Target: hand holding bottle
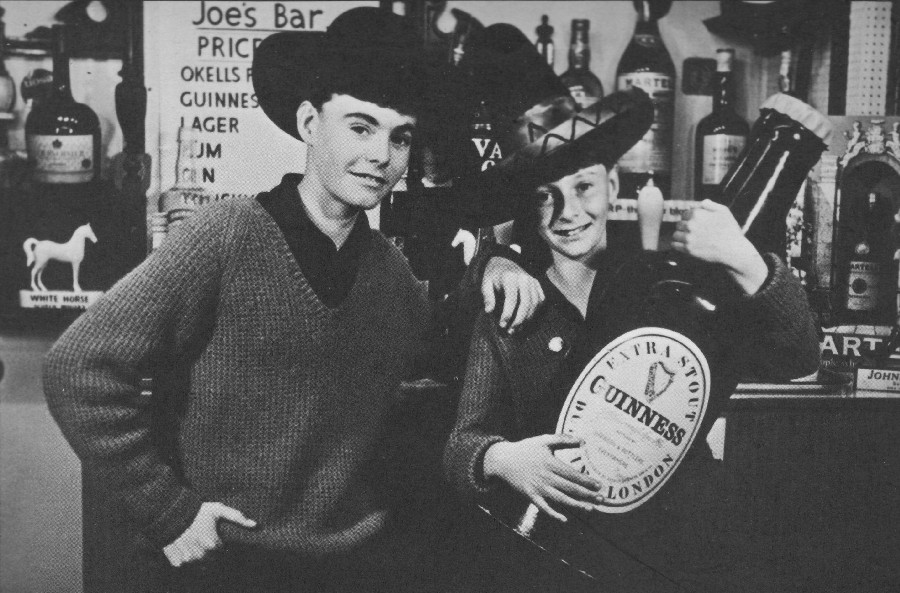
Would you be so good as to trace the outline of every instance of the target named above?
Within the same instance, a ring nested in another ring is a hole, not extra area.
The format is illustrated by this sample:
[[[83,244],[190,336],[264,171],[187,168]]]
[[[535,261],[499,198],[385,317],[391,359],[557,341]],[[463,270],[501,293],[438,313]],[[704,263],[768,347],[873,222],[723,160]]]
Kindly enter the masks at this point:
[[[596,480],[577,471],[553,455],[554,448],[577,447],[583,443],[577,438],[569,435],[547,434],[524,439],[516,442],[503,441],[490,446],[485,453],[483,469],[486,478],[498,477],[527,497],[540,509],[559,521],[566,522],[567,518],[549,505],[553,502],[588,511],[592,510],[594,502],[598,501],[600,485]]]
[[[672,242],[673,249],[708,263],[722,265],[746,294],[753,294],[762,286],[768,275],[768,266],[754,246],[744,235],[729,208],[710,200],[704,200],[684,214],[682,220],[677,223]]]

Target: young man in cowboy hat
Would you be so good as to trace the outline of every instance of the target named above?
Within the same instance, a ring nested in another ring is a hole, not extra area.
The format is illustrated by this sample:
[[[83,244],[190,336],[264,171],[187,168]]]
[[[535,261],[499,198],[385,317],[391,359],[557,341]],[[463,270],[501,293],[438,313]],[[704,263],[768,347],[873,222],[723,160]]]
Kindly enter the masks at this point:
[[[677,224],[672,249],[690,257],[623,250],[606,236],[609,205],[618,190],[616,162],[650,127],[654,111],[648,96],[639,89],[615,93],[575,116],[567,93],[550,77],[539,76],[542,62],[532,43],[510,25],[493,25],[472,41],[466,56],[477,72],[503,63],[511,82],[532,77],[531,89],[501,86],[491,100],[510,109],[506,158],[483,175],[468,180],[467,193],[475,203],[487,194],[493,198],[495,221],[515,219],[514,239],[521,245],[523,257],[540,277],[547,298],[543,307],[520,333],[504,336],[482,315],[475,324],[456,422],[444,452],[445,475],[465,499],[489,506],[511,532],[475,512],[464,546],[473,557],[484,591],[594,591],[655,593],[736,591],[754,580],[741,580],[744,557],[730,556],[729,535],[712,517],[721,517],[721,468],[702,441],[744,372],[765,381],[781,381],[815,372],[819,358],[815,323],[801,286],[775,254],[761,255],[742,233],[728,207],[704,200]],[[695,367],[652,339],[661,334],[698,344]],[[662,397],[653,376],[703,374],[707,392],[689,380],[676,384]],[[592,580],[540,554],[520,536],[529,531],[544,537],[536,542],[596,579]],[[628,333],[643,336],[604,359],[593,358]],[[629,508],[623,508],[624,491],[649,492],[651,484],[666,484]],[[697,418],[694,446],[675,431]],[[659,451],[669,452],[664,434],[685,445],[663,463]],[[578,401],[566,398],[578,380],[591,384]],[[563,425],[560,414],[571,401],[573,421]],[[529,96],[540,100],[533,105],[510,99]],[[617,478],[626,489],[609,488]],[[533,505],[533,515],[522,514],[528,503]],[[703,398],[705,414],[693,406]]]
[[[253,65],[254,87],[263,110],[278,126],[307,145],[305,175],[286,175],[280,185],[252,200],[233,200],[202,211],[70,327],[47,356],[44,383],[51,411],[76,452],[93,467],[122,502],[148,543],[176,566],[175,591],[400,591],[411,586],[395,558],[408,552],[391,539],[391,466],[404,460],[382,457],[391,439],[388,428],[402,378],[410,368],[430,319],[431,304],[398,250],[368,226],[364,211],[378,205],[405,171],[418,117],[435,100],[428,84],[433,74],[420,57],[420,41],[401,17],[373,8],[357,8],[337,17],[323,37],[278,33],[259,45]],[[495,288],[504,294],[504,324],[515,325],[532,311],[541,297],[539,286],[510,261],[493,257],[484,268],[483,290],[487,309],[492,309]],[[154,401],[142,398],[138,381],[147,367],[154,373]],[[482,270],[472,266],[469,281]]]

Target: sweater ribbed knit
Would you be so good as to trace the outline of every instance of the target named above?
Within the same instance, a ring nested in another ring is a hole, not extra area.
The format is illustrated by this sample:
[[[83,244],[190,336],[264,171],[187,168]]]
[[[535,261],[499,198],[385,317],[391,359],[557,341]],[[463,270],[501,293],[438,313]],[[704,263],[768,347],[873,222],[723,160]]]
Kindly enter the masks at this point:
[[[166,240],[165,244],[89,309],[61,337],[46,358],[43,383],[51,411],[76,453],[104,477],[148,538],[159,547],[171,542],[189,526],[203,501],[218,501],[236,508],[259,523],[252,531],[224,521],[219,527],[224,540],[315,556],[352,549],[380,531],[387,517],[386,500],[378,458],[391,408],[397,402],[400,384],[429,322],[430,308],[424,287],[415,280],[401,254],[375,230],[350,294],[336,309],[326,308],[309,286],[276,224],[255,199],[234,199],[202,210]],[[153,401],[145,401],[138,389],[140,374],[155,363]],[[160,424],[169,430],[175,441],[166,446]]]

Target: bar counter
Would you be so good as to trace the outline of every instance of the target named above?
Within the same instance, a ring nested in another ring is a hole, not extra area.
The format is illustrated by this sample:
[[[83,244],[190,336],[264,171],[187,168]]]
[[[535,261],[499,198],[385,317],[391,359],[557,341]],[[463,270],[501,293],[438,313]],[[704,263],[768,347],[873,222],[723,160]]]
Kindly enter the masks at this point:
[[[705,520],[722,526],[722,537],[734,538],[748,565],[768,572],[773,592],[900,592],[900,394],[831,389],[815,386],[742,384],[732,397],[728,411],[721,471],[709,476],[709,487],[720,491]],[[415,500],[403,501],[413,523],[419,522],[423,530],[441,529],[441,521],[453,520],[453,497],[439,481],[440,446],[450,428],[456,391],[442,384],[427,380],[403,384],[410,405],[396,418],[409,440],[409,464],[403,473],[421,484]],[[136,533],[129,532],[94,485],[87,468],[83,478],[85,592],[162,591],[164,584],[163,567],[148,560],[140,564],[142,570],[125,571],[127,559],[141,554]],[[436,540],[423,535],[423,542],[410,541],[410,550]]]

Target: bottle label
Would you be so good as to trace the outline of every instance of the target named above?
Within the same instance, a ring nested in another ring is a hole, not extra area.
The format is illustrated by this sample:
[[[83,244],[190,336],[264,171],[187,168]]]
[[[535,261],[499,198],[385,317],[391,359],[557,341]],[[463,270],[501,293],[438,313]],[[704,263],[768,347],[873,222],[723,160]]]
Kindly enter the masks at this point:
[[[851,261],[848,282],[847,309],[853,311],[874,311],[877,307],[880,290],[881,265],[875,262],[865,261]]]
[[[599,98],[588,93],[583,85],[573,85],[569,87],[569,91],[572,97],[582,110],[598,102]]]
[[[617,88],[621,90],[637,87],[648,93],[654,105],[654,119],[651,127],[640,141],[621,157],[618,163],[621,170],[627,173],[647,173],[651,171],[662,173],[671,173],[672,151],[672,134],[674,115],[674,77],[662,73],[646,72],[620,74],[617,79]]]
[[[702,172],[702,184],[707,185],[715,185],[720,183],[730,168],[737,160],[745,144],[745,137],[738,135],[715,134],[703,137]]]
[[[557,424],[556,432],[581,437],[581,447],[555,450],[555,455],[580,473],[588,475],[600,483],[602,499],[594,507],[604,513],[625,513],[648,502],[677,470],[697,437],[707,411],[711,392],[710,366],[702,350],[687,336],[664,328],[644,327],[623,334],[606,346],[586,365],[570,391]]]
[[[477,152],[480,171],[484,171],[491,167],[495,166],[503,157],[500,145],[493,139],[489,137],[473,137],[471,140]]]
[[[27,151],[34,163],[34,178],[36,182],[63,184],[90,182],[94,177],[94,137],[90,135],[42,135],[34,134],[27,137]]]

